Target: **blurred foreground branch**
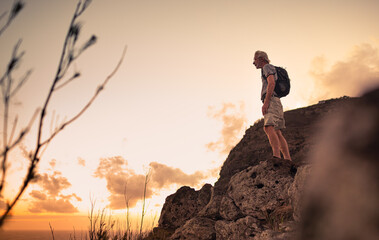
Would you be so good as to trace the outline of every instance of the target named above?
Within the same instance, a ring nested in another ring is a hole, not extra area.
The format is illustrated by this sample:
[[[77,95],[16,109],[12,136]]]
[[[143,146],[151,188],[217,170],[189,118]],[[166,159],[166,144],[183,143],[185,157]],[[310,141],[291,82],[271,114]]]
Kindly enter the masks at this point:
[[[7,19],[5,24],[0,28],[0,35],[9,27],[11,23],[16,17],[19,13],[24,7],[25,3],[21,0],[16,0],[18,1],[15,1],[10,12],[10,13],[5,12],[1,14],[0,19],[0,20],[3,18],[8,15],[8,19]]]
[[[25,52],[17,53],[21,43],[21,39],[15,46],[6,71],[0,79],[0,84],[4,109],[2,134],[3,138],[0,150],[1,175],[0,192],[0,200],[6,183],[6,175],[9,164],[8,161],[11,150],[14,150],[22,141],[29,132],[36,118],[38,122],[37,129],[36,144],[33,150],[28,153],[29,166],[22,184],[17,194],[7,204],[6,208],[0,218],[0,227],[1,227],[12,209],[21,197],[28,185],[36,176],[37,167],[43,152],[51,141],[66,127],[79,118],[91,105],[109,81],[115,75],[122,63],[126,52],[126,46],[121,56],[118,63],[114,69],[98,87],[93,95],[83,107],[74,115],[70,119],[66,120],[45,137],[44,132],[46,121],[46,115],[52,98],[55,92],[81,76],[80,72],[75,72],[72,76],[67,79],[67,73],[71,66],[87,48],[96,43],[97,38],[94,34],[86,41],[84,45],[77,47],[77,42],[81,28],[81,26],[77,20],[90,4],[91,0],[78,1],[78,3],[67,32],[56,74],[50,86],[50,89],[41,109],[37,111],[31,118],[30,123],[20,131],[15,138],[15,134],[18,120],[17,115],[13,123],[12,130],[9,126],[9,112],[11,99],[27,80],[31,74],[31,70],[28,71],[22,79],[15,80],[12,75]],[[0,30],[0,35],[7,29],[9,25],[24,6],[23,1],[16,1],[13,6],[7,22]],[[0,19],[6,15],[2,14]]]

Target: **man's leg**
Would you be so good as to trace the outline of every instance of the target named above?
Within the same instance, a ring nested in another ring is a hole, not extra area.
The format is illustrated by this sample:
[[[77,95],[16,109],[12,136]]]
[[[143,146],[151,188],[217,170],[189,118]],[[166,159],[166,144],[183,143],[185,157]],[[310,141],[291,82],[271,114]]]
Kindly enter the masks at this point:
[[[264,129],[265,132],[268,137],[270,144],[272,148],[273,154],[273,156],[280,158],[280,141],[278,136],[274,128],[274,126],[265,126]]]
[[[287,142],[283,135],[282,134],[280,130],[275,130],[275,132],[278,138],[280,149],[284,157],[284,159],[288,160],[292,160],[291,159]]]

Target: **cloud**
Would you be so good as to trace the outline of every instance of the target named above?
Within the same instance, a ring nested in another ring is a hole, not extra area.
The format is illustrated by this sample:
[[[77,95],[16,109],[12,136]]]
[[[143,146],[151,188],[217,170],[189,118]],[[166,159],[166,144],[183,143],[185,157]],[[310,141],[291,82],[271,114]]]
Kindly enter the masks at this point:
[[[210,175],[200,172],[196,172],[193,174],[187,174],[178,168],[174,168],[155,162],[150,163],[150,171],[147,179],[145,175],[141,174],[136,174],[132,169],[128,168],[128,162],[118,155],[117,157],[105,158],[100,159],[99,165],[94,174],[95,177],[107,179],[107,188],[110,193],[109,199],[109,207],[112,209],[122,209],[126,208],[126,202],[127,200],[130,208],[135,206],[137,202],[143,198],[145,184],[147,180],[146,190],[146,198],[151,198],[155,192],[159,192],[160,189],[166,188],[173,184],[187,185],[196,186],[202,183],[200,181],[206,178]]]
[[[186,174],[181,170],[177,168],[173,168],[157,162],[153,162],[149,164],[152,170],[151,175],[151,181],[154,186],[159,189],[171,184],[177,184],[184,185],[197,186],[201,181],[207,177],[203,172],[198,171],[193,174]]]
[[[78,212],[78,209],[72,205],[69,200],[65,199],[58,199],[51,197],[50,198],[43,200],[33,201],[31,205],[28,209],[30,212],[35,213],[49,212],[58,213],[73,213]]]
[[[82,198],[81,198],[74,193],[73,193],[69,195],[60,195],[61,198],[67,200],[71,200],[69,199],[74,198],[78,201],[82,201]]]
[[[129,207],[133,207],[136,205],[137,201],[141,199],[143,195],[145,180],[145,176],[140,174],[136,174],[132,169],[127,168],[128,164],[126,160],[121,157],[117,156],[118,157],[104,158],[100,159],[99,165],[94,175],[96,177],[101,178],[105,178],[107,182],[107,188],[111,195],[108,199],[110,203],[109,206],[112,209],[121,209],[126,208],[126,198],[129,203]],[[151,188],[146,189],[146,198],[150,198],[153,194]]]
[[[208,107],[208,115],[212,118],[222,121],[223,125],[222,127],[220,139],[214,142],[210,142],[205,146],[211,151],[220,151],[221,154],[228,154],[238,141],[247,121],[243,102],[238,107],[234,104],[230,103],[224,103],[220,109],[216,109],[213,107]]]
[[[45,212],[60,213],[71,213],[78,212],[78,210],[71,202],[72,200],[81,201],[83,200],[74,193],[67,195],[61,194],[61,191],[70,187],[71,185],[66,177],[61,176],[61,172],[55,171],[51,174],[45,173],[38,175],[37,179],[35,182],[41,189],[40,191],[36,190],[31,191],[29,194],[32,198],[28,210],[33,213],[41,213]]]
[[[29,195],[34,198],[39,200],[43,200],[42,201],[47,199],[47,198],[46,194],[43,193],[39,191],[35,190],[33,190]]]
[[[327,60],[324,56],[320,56],[313,59],[310,73],[314,80],[315,87],[309,99],[310,103],[331,98],[345,96],[343,95],[352,96],[358,96],[369,89],[379,85],[379,50],[374,44],[362,44],[361,45],[355,46],[345,60],[335,62],[328,70],[327,65]]]
[[[82,166],[85,166],[86,164],[85,160],[81,158],[78,158],[78,164]]]
[[[37,182],[42,188],[50,194],[50,195],[55,196],[62,190],[67,188],[71,186],[72,185],[68,182],[67,178],[61,176],[61,172],[55,171],[52,175],[50,175],[46,173],[38,175]]]

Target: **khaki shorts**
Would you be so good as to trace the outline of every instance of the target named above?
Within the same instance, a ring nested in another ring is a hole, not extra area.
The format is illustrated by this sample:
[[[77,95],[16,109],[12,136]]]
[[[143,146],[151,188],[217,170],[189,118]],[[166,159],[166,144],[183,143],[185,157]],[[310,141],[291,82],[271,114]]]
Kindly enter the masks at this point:
[[[264,126],[273,126],[277,130],[284,129],[285,127],[285,123],[283,109],[280,99],[281,98],[276,97],[272,97],[270,101],[270,105],[269,106],[268,111],[264,116]]]

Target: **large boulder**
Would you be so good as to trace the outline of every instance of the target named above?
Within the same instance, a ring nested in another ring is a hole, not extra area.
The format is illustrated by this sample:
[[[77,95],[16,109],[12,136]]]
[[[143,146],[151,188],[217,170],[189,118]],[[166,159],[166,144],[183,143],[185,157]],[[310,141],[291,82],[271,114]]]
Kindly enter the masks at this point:
[[[219,194],[215,194],[215,193],[213,190],[212,193],[211,198],[208,204],[200,211],[198,215],[200,216],[209,218],[215,220],[222,218],[220,214],[220,208],[221,202],[223,198],[223,195]]]
[[[230,181],[226,195],[232,200],[237,208],[246,216],[250,216],[264,220],[279,207],[289,204],[289,199],[288,190],[294,179],[296,173],[296,169],[291,161],[276,159],[269,159],[256,166],[247,168],[247,169],[233,176]]]
[[[296,172],[294,164],[290,161],[279,159],[269,159],[261,162],[256,166],[250,167],[234,175],[229,182],[227,190],[217,206],[211,207],[212,201],[195,217],[188,221],[181,227],[177,229],[171,239],[209,239],[215,235],[218,239],[252,239],[265,229],[273,228],[280,223],[280,221],[292,219],[292,208],[289,204],[290,201],[288,193],[288,189],[293,182]],[[218,211],[220,219],[213,219],[203,216],[204,209],[208,210],[213,209]],[[203,234],[208,231],[213,234]]]
[[[242,217],[243,215],[239,208],[236,205],[232,198],[228,197],[229,196],[224,196],[221,201],[220,206],[219,212],[221,216],[223,219],[231,221],[236,220]]]
[[[186,221],[196,216],[200,210],[204,208],[208,203],[211,197],[212,187],[210,184],[206,184],[198,191],[196,191],[192,188],[185,186],[178,189],[176,193],[171,195],[167,197],[164,205],[162,209],[161,215],[158,224],[158,228],[175,229],[184,225]]]

